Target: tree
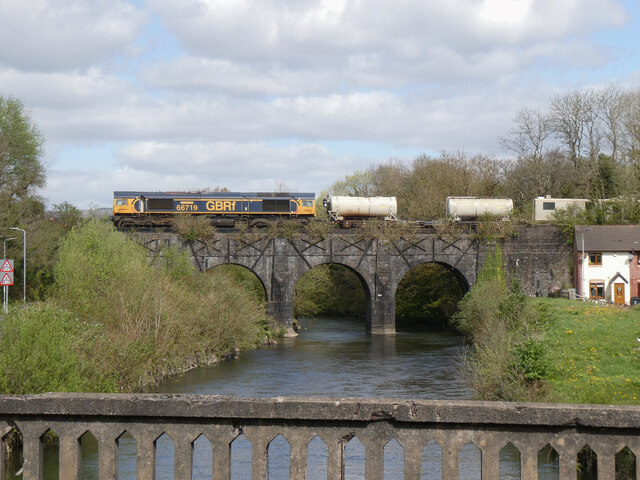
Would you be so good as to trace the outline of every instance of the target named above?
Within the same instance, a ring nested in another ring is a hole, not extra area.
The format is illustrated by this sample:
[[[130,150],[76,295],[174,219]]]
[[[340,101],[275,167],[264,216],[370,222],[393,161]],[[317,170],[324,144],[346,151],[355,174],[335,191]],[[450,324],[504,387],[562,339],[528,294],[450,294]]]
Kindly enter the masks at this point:
[[[30,116],[21,102],[15,99],[0,97],[0,203],[3,207],[0,212],[0,227],[23,225],[31,219],[43,212],[43,202],[37,194],[37,190],[45,185],[45,170],[40,160],[43,152],[43,138],[40,132],[32,122]]]

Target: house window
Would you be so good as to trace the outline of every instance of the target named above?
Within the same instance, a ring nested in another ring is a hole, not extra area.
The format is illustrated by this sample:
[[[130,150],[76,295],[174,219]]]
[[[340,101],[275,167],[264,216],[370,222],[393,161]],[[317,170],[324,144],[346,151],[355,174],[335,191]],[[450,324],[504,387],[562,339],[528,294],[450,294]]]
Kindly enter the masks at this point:
[[[543,202],[543,210],[555,210],[555,202]]]
[[[604,282],[597,281],[595,282],[590,282],[589,285],[590,298],[595,299],[604,299]]]
[[[600,253],[589,253],[589,265],[602,265],[602,254]]]

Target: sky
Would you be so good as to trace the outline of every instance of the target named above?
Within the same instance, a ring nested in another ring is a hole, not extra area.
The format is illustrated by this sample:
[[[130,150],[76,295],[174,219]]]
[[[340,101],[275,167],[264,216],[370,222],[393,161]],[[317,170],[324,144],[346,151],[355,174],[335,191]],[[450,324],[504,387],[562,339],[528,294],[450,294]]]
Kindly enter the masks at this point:
[[[545,108],[552,97],[577,89],[616,86],[622,89],[640,89],[640,3],[636,0],[25,0],[0,0],[0,95],[21,100],[45,139],[43,161],[47,170],[47,186],[40,192],[49,206],[67,201],[81,209],[111,206],[115,190],[176,191],[226,187],[233,191],[271,191],[285,185],[290,191],[319,193],[346,175],[389,160],[409,163],[421,154],[438,156],[442,151],[506,156],[498,140],[510,129],[515,113],[523,107]]]

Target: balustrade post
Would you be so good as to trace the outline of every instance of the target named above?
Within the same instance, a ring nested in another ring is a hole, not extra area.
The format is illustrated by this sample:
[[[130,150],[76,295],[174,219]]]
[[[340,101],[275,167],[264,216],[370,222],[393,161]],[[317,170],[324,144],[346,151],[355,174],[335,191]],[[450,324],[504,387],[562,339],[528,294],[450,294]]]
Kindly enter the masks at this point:
[[[442,447],[442,480],[457,479],[459,478],[458,456],[461,445],[457,442],[453,441],[451,438],[448,438]]]
[[[413,442],[408,445],[403,445],[404,451],[404,480],[420,480],[421,474],[422,450],[419,444]]]
[[[538,480],[538,471],[537,460],[538,448],[529,446],[519,448],[520,453],[521,457],[521,480]]]
[[[384,445],[382,445],[380,441],[371,440],[369,441],[362,441],[365,448],[365,478],[368,480],[383,480],[384,476]]]
[[[577,465],[576,452],[571,452],[567,449],[562,449],[558,451],[559,457],[559,478],[563,480],[577,480]]]
[[[43,448],[40,436],[35,430],[25,428],[21,429],[23,437],[23,480],[42,480],[43,470]]]
[[[67,435],[69,434],[59,436],[59,478],[67,480],[79,480],[80,475],[80,443],[78,437]]]
[[[116,439],[111,432],[104,432],[106,433],[97,432],[98,448],[98,466],[99,480],[117,480],[117,443]]]
[[[268,448],[270,440],[263,428],[257,427],[256,428],[246,427],[244,431],[245,435],[252,445],[252,480],[265,480],[267,474],[268,462]]]
[[[175,435],[174,444],[174,480],[192,480],[193,460],[193,445],[191,437],[186,434],[181,435]]]
[[[328,448],[327,480],[341,480],[343,477],[345,461],[344,460],[345,440],[341,438],[335,438],[328,442],[325,442]]]
[[[601,448],[596,451],[595,449],[597,456],[597,476],[598,480],[615,480],[615,452],[611,448],[605,447],[606,448]]]
[[[142,435],[141,438],[137,438],[137,480],[154,480],[155,476],[155,456],[156,452],[154,439],[147,435]]]
[[[305,480],[307,468],[307,453],[308,443],[310,440],[307,435],[294,433],[290,435],[291,440],[290,447],[290,480]]]
[[[229,480],[231,477],[231,451],[230,440],[216,438],[212,444],[213,452],[213,465],[212,480]]]
[[[500,445],[497,443],[492,443],[497,441],[495,437],[491,437],[488,443],[481,451],[481,477],[488,479],[495,479],[499,478],[499,453]]]

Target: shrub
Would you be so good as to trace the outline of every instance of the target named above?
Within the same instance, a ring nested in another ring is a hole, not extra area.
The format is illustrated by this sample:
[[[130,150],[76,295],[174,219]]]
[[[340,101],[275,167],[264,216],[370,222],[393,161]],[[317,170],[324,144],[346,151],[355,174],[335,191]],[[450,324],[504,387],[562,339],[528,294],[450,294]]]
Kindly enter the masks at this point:
[[[194,269],[186,252],[168,248],[159,265],[151,265],[145,249],[117,231],[107,222],[94,220],[72,230],[60,251],[59,261],[55,266],[57,303],[78,315],[80,321],[101,325],[104,333],[93,345],[93,355],[103,360],[105,370],[114,375],[120,388],[124,390],[138,390],[172,372],[180,371],[196,356],[200,362],[239,347],[254,346],[267,327],[264,305],[256,302],[253,296],[223,271],[202,274]]]
[[[515,371],[523,376],[529,382],[539,381],[545,379],[550,372],[550,366],[546,350],[544,345],[539,339],[530,337],[515,346],[512,351],[514,357],[514,361],[512,367]]]
[[[97,366],[91,355],[91,347],[95,339],[100,333],[96,326],[77,321],[70,312],[58,309],[52,305],[35,304],[29,308],[13,309],[0,324],[0,392],[16,394],[39,393],[51,391],[115,391],[115,384],[108,376],[96,375]]]

